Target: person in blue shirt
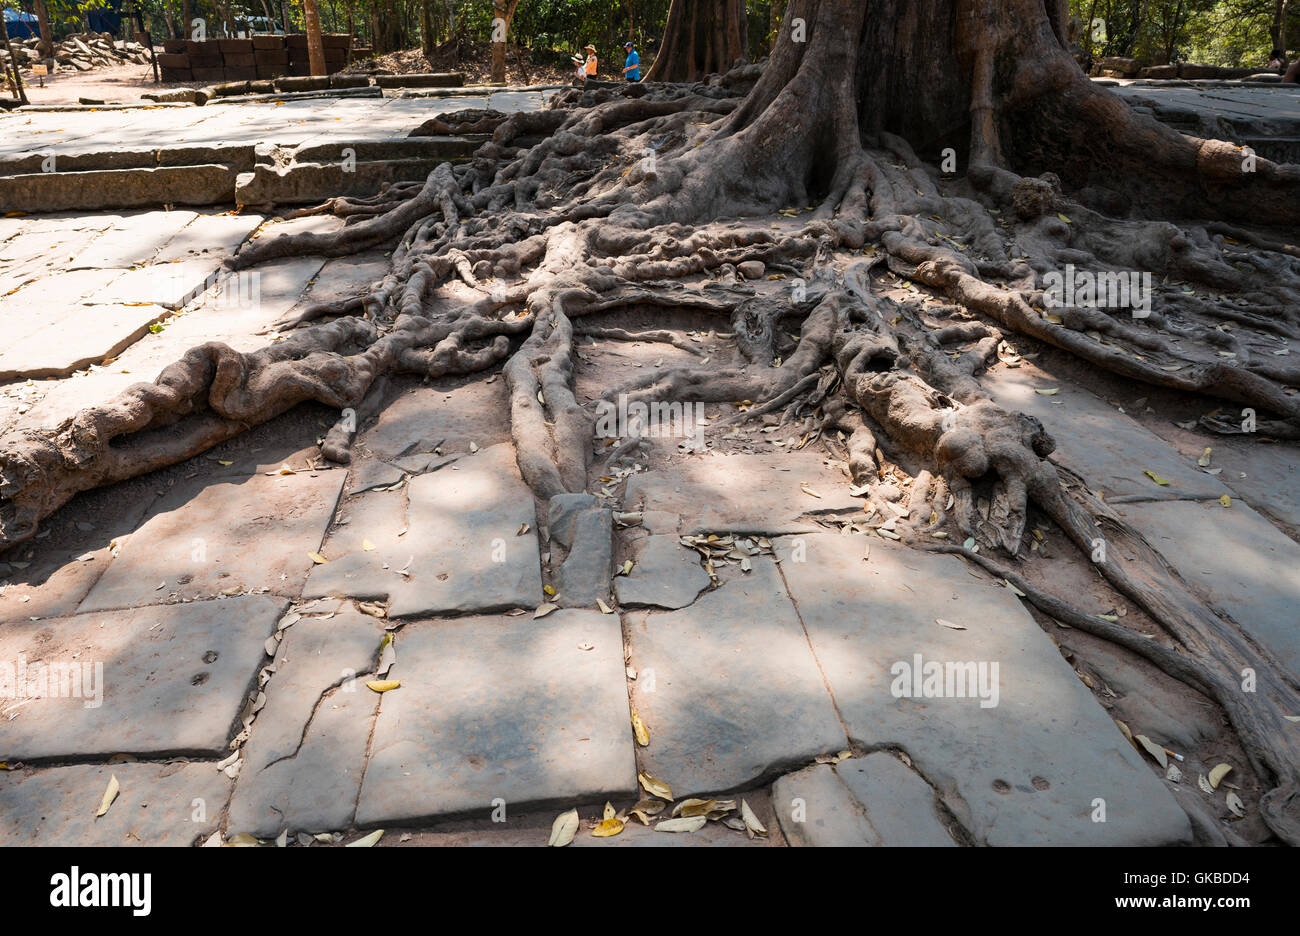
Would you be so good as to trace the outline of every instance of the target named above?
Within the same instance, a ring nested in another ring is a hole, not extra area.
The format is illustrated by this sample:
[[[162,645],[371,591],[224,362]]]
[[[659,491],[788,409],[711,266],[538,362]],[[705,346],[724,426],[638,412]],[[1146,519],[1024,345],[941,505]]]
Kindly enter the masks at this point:
[[[623,72],[626,80],[632,82],[636,82],[640,80],[639,62],[639,55],[635,50],[633,42],[627,41],[624,46],[627,53],[626,64]]]

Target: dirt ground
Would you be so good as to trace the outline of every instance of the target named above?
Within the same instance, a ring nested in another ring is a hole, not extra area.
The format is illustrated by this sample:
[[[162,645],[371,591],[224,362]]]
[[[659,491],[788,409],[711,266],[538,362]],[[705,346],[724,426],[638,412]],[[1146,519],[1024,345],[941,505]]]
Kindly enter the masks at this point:
[[[24,86],[30,103],[36,105],[54,105],[77,104],[82,96],[110,103],[138,103],[141,95],[150,91],[191,86],[194,82],[165,82],[155,84],[152,66],[122,65],[114,67],[99,68],[86,72],[63,72],[40,79],[24,75]]]

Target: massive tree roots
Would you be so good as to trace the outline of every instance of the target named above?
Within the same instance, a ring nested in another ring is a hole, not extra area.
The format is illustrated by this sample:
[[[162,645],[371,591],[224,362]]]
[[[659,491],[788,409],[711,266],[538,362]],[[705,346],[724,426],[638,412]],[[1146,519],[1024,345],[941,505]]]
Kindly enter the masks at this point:
[[[1011,578],[1048,614],[1129,648],[1221,705],[1269,792],[1260,808],[1280,839],[1300,845],[1300,744],[1283,715],[1300,713],[1296,682],[1236,628],[1207,610],[1153,549],[1088,489],[1047,460],[1055,443],[1034,418],[997,407],[978,379],[989,363],[1016,355],[1009,339],[1026,335],[1132,381],[1201,394],[1253,411],[1260,433],[1300,438],[1300,363],[1285,351],[1300,334],[1300,254],[1295,245],[1300,168],[1250,160],[1230,144],[1182,138],[1087,82],[1064,48],[1063,5],[1051,0],[1005,0],[994,13],[962,0],[793,1],[784,22],[804,24],[806,42],[783,32],[771,60],[698,83],[566,92],[545,111],[509,116],[482,111],[439,117],[437,130],[493,133],[466,166],[439,165],[422,185],[397,185],[370,199],[335,199],[320,208],[347,220],[337,233],[252,241],[231,262],[235,270],[297,253],[340,256],[391,246],[391,271],[362,297],[311,307],[278,324],[290,337],[249,355],[213,343],[194,349],[160,376],[47,432],[12,432],[0,438],[0,550],[33,535],[38,523],[77,492],[177,462],[308,399],[347,411],[322,447],[327,458],[346,462],[358,412],[374,406],[376,381],[401,372],[432,377],[502,368],[521,475],[541,498],[586,488],[593,459],[626,458],[636,447],[593,448],[594,405],[574,398],[575,339],[585,335],[685,343],[670,332],[634,332],[618,325],[620,310],[712,316],[735,340],[730,355],[655,372],[604,392],[604,400],[756,403],[733,421],[775,412],[839,454],[881,518],[898,491],[883,491],[886,462],[913,475],[899,536],[922,544],[973,538],[985,551],[948,547]],[[1076,610],[1020,579],[1014,570],[1031,508],[1047,516],[1087,555],[1109,544],[1096,570],[1164,629],[1158,640]],[[1068,272],[1078,280],[1133,284],[1127,302],[1055,302],[1050,280]],[[760,261],[777,282],[744,282],[745,261]],[[884,285],[925,286],[903,302],[884,297]],[[450,301],[448,285],[477,291],[475,302]],[[1206,422],[1207,429],[1236,432],[1239,418]],[[1258,691],[1242,693],[1241,673],[1255,671]]]

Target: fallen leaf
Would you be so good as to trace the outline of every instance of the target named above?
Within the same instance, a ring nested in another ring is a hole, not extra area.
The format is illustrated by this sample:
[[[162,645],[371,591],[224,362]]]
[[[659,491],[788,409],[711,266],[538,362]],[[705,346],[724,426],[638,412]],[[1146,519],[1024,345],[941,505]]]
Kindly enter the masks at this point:
[[[1062,221],[1068,224],[1074,224],[1071,220],[1063,214],[1058,213],[1058,218]]]
[[[1168,768],[1168,758],[1163,748],[1153,742],[1145,735],[1140,734],[1134,736],[1134,739],[1158,762],[1162,768]]]
[[[572,842],[579,827],[579,817],[576,809],[572,809],[560,815],[555,819],[547,845],[551,847],[563,847]]]
[[[597,598],[597,603],[600,610],[603,614],[610,614],[614,613],[612,608],[606,605],[601,599]]]
[[[649,745],[650,739],[648,731],[643,721],[634,708],[631,713],[631,722],[633,727],[635,739],[640,746],[645,747]]]
[[[705,815],[690,817],[683,817],[661,821],[654,827],[656,832],[681,833],[694,833],[704,827],[708,821]]]
[[[96,819],[106,814],[111,805],[118,795],[120,790],[119,783],[115,775],[110,775],[110,779],[103,795],[98,809],[95,815]]]
[[[1198,775],[1198,785],[1202,791],[1208,794],[1212,794],[1215,792],[1213,787],[1209,783],[1204,774]]]
[[[543,603],[536,608],[534,615],[534,619],[542,618],[555,611],[558,607],[557,605],[549,603]]]
[[[1218,499],[1218,503],[1225,508],[1229,508],[1233,505],[1229,494],[1224,494]]]
[[[361,847],[365,848],[372,847],[377,844],[384,834],[384,830],[378,829],[355,841],[347,844],[345,847]]]
[[[1197,463],[1200,467],[1209,467],[1211,463],[1212,453],[1213,449],[1208,447],[1204,449],[1203,454],[1198,458]]]
[[[1213,789],[1217,789],[1223,778],[1233,769],[1231,765],[1224,763],[1220,763],[1211,770],[1208,776],[1209,783]]]
[[[377,693],[384,693],[395,689],[401,687],[401,680],[371,680],[366,683],[366,687]]]
[[[1168,480],[1161,477],[1149,470],[1145,470],[1142,472],[1157,484],[1163,486],[1167,486],[1171,483]]]
[[[941,618],[935,619],[936,623],[954,630],[964,630],[968,629],[964,625],[960,625]]]
[[[323,564],[329,561],[322,555],[314,552],[309,552],[308,555],[314,564]]]
[[[1235,792],[1229,791],[1225,798],[1225,803],[1235,816],[1242,817],[1245,815],[1244,808],[1244,804],[1240,798]]]
[[[1041,395],[1048,396],[1056,395],[1059,391],[1059,388],[1052,388],[1048,389],[1036,389],[1035,392]]]
[[[742,799],[741,803],[740,816],[749,837],[752,838],[756,835],[767,835],[766,829],[748,805],[746,800]]]
[[[619,834],[624,828],[624,822],[616,817],[611,817],[604,819],[593,828],[592,833],[593,837],[609,837]]]
[[[374,543],[368,539],[363,539],[362,546],[363,551],[374,551],[376,547]]]
[[[665,783],[644,772],[638,772],[638,779],[642,787],[651,795],[667,801],[672,802],[674,798],[670,787]]]

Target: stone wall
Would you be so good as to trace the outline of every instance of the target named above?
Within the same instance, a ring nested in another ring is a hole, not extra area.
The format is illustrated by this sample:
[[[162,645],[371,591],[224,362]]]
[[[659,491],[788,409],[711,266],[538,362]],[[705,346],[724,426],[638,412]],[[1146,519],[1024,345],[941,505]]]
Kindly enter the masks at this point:
[[[308,76],[310,71],[306,34],[296,34],[287,36],[267,35],[241,39],[220,38],[205,41],[181,40],[164,40],[164,52],[157,56],[162,80],[177,82],[213,82],[267,79],[285,76]],[[327,75],[339,72],[346,66],[351,37],[344,34],[327,34],[322,37]]]

